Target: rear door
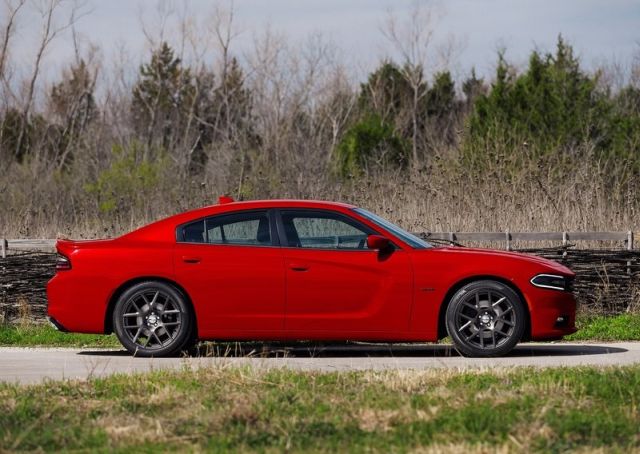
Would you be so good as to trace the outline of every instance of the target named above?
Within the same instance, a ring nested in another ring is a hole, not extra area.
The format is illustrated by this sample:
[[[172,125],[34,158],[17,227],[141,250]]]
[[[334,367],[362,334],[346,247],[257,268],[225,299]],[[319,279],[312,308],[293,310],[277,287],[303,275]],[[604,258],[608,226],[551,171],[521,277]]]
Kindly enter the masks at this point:
[[[329,210],[283,210],[280,214],[278,227],[281,234],[286,272],[286,306],[285,331],[311,337],[335,337],[368,338],[373,333],[386,333],[391,339],[395,333],[408,331],[412,299],[412,270],[407,252],[397,248],[389,254],[367,249],[366,239],[369,234],[378,233],[347,215]]]
[[[178,228],[174,259],[177,280],[191,297],[196,308],[200,336],[220,336],[226,333],[235,337],[250,336],[256,332],[277,334],[282,332],[284,321],[284,303],[285,299],[283,255],[279,247],[273,214],[267,210],[256,210],[220,215],[195,221]]]

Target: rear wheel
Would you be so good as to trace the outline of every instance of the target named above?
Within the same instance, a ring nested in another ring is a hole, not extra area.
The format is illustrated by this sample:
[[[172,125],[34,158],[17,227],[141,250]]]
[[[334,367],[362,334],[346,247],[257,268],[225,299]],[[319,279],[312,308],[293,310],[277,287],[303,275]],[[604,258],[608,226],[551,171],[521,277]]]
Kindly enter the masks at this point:
[[[126,290],[118,299],[113,314],[113,324],[116,335],[124,347],[135,356],[148,357],[173,356],[186,348],[192,339],[193,324],[194,320],[186,299],[177,289],[163,282],[148,281],[139,283]]]
[[[447,307],[446,316],[446,327],[456,349],[465,356],[476,357],[492,357],[505,355],[513,349],[521,339],[525,331],[526,315],[524,304],[518,294],[509,287],[499,282],[491,280],[483,280],[467,284],[455,293]]]

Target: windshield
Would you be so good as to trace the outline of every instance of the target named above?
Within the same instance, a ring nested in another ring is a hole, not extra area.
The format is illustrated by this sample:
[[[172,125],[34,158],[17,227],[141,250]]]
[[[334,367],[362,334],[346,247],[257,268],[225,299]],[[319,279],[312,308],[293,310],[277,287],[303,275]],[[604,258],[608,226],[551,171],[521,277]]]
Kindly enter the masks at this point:
[[[382,228],[390,232],[411,246],[416,249],[424,249],[433,247],[431,244],[408,232],[396,225],[379,216],[361,208],[355,208],[354,211]]]

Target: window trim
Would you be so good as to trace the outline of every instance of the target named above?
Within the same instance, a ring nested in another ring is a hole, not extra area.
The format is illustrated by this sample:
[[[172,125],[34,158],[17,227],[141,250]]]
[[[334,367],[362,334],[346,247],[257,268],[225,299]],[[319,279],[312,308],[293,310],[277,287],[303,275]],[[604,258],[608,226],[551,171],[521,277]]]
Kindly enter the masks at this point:
[[[355,228],[361,229],[368,235],[374,234],[383,236],[388,238],[395,251],[399,249],[396,243],[388,235],[373,228],[357,219],[350,216],[342,212],[323,208],[286,207],[276,208],[276,222],[280,247],[288,249],[311,251],[327,251],[350,252],[378,252],[367,248],[360,249],[358,248],[309,248],[290,246],[286,235],[282,218],[282,213],[293,212],[299,212],[312,214],[320,214],[320,217],[338,220],[350,225]]]
[[[205,246],[223,246],[246,247],[258,247],[262,248],[275,247],[280,247],[280,240],[278,230],[276,224],[276,214],[274,209],[258,209],[238,210],[228,211],[190,220],[176,226],[175,235],[176,244],[200,245]],[[243,214],[266,214],[269,224],[269,229],[271,244],[246,244],[224,243],[195,242],[185,241],[181,239],[182,234],[185,227],[193,223],[200,222],[204,222],[205,233],[207,226],[206,221],[210,219],[238,215]]]

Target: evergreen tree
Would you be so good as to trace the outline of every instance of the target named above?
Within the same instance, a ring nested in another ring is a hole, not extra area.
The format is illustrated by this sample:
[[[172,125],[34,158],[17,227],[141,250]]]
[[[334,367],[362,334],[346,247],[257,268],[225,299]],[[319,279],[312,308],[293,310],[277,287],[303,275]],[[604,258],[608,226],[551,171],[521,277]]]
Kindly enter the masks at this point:
[[[203,117],[207,119],[207,123],[213,126],[211,141],[216,140],[237,141],[240,135],[246,134],[250,128],[251,120],[251,105],[250,94],[244,85],[245,76],[237,60],[233,57],[221,75],[219,85],[213,85],[207,97],[203,99],[202,111]]]
[[[427,91],[424,103],[425,107],[426,123],[424,127],[424,133],[428,146],[435,148],[443,144],[448,145],[452,145],[455,140],[455,130],[458,124],[458,115],[461,110],[461,103],[456,99],[455,84],[449,71],[436,73],[432,86]]]
[[[0,125],[0,159],[3,165],[5,165],[16,160],[20,163],[29,152],[34,132],[31,122],[23,125],[24,118],[19,110],[15,108],[10,108],[5,112]],[[24,126],[24,139],[18,144],[20,131]]]
[[[367,114],[373,114],[379,116],[381,120],[395,125],[400,130],[406,130],[408,121],[408,111],[411,105],[413,96],[413,89],[399,67],[392,62],[384,61],[378,69],[369,75],[367,82],[361,85],[359,104],[360,109]],[[426,85],[422,85],[423,90],[426,91]]]
[[[186,115],[190,110],[195,94],[193,79],[188,68],[183,68],[180,59],[176,57],[170,46],[165,41],[153,54],[150,62],[140,67],[140,77],[133,90],[132,110],[135,126],[146,135],[147,146],[156,143],[169,150],[184,133],[183,129],[187,120]]]
[[[76,65],[71,67],[69,71],[64,74],[64,79],[53,87],[51,91],[48,104],[55,121],[64,126],[69,130],[75,132],[79,132],[83,130],[89,122],[95,118],[97,111],[93,93],[94,89],[94,79],[83,59]]]
[[[468,112],[479,96],[487,93],[487,89],[482,78],[478,79],[474,68],[472,68],[470,76],[462,83],[462,91],[465,96],[465,103],[466,109]]]
[[[71,67],[69,71],[65,72],[63,80],[53,86],[48,99],[48,106],[54,122],[51,134],[53,141],[53,158],[61,168],[66,165],[73,159],[73,148],[78,146],[78,140],[89,124],[97,115],[97,110],[94,98],[94,79],[83,59],[78,64]]]
[[[253,131],[251,115],[251,98],[249,90],[245,86],[245,78],[244,73],[237,60],[233,57],[218,78],[209,70],[202,69],[195,77],[195,85],[197,89],[197,98],[194,104],[197,123],[197,140],[193,150],[191,168],[192,172],[196,172],[203,168],[207,160],[206,148],[215,143],[222,143],[233,146],[245,147],[254,145],[258,139]]]
[[[413,149],[414,160],[440,145],[453,143],[455,129],[458,122],[459,103],[456,98],[455,85],[450,73],[446,71],[435,74],[431,88],[423,79],[421,68],[400,67],[386,60],[380,67],[370,74],[366,83],[362,84],[358,101],[359,111],[356,122],[346,133],[336,150],[338,163],[343,173],[353,173],[353,167],[366,166],[366,162],[379,153],[381,144],[388,148],[392,143],[392,148],[385,159],[377,161],[393,165],[407,165],[406,148]],[[349,170],[344,172],[346,162]],[[412,75],[411,81],[407,75]],[[360,139],[363,143],[357,144]],[[362,156],[356,157],[359,152]]]
[[[435,75],[433,84],[426,93],[426,112],[428,116],[439,118],[444,118],[454,111],[456,99],[455,85],[448,70]]]
[[[499,136],[513,145],[520,143],[533,144],[536,152],[545,153],[560,147],[569,147],[589,140],[599,147],[606,147],[606,122],[609,114],[605,95],[597,90],[597,78],[582,71],[571,47],[559,36],[555,54],[540,55],[537,51],[531,54],[527,71],[518,76],[500,54],[495,79],[490,93],[478,97],[469,120],[469,140],[471,144],[484,144],[483,148]]]

